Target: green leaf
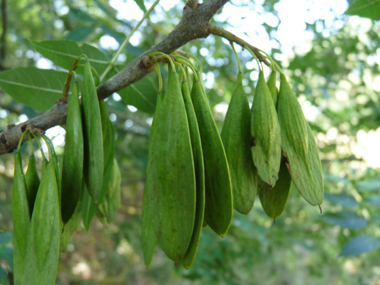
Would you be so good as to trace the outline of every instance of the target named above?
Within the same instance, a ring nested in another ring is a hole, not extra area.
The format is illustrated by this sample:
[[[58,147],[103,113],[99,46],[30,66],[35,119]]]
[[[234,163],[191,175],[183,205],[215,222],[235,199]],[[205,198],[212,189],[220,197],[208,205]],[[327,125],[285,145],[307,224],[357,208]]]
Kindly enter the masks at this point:
[[[156,103],[158,91],[157,89],[156,76],[153,72],[140,80],[117,92],[121,97],[126,104],[131,105],[135,107],[139,110],[146,113],[153,114],[155,110]]]
[[[351,4],[344,14],[351,15],[356,15],[362,17],[369,18],[373,20],[380,20],[380,0],[357,0],[352,3]]]
[[[380,224],[380,214],[375,214],[373,217],[374,222],[377,222],[375,223]]]
[[[378,195],[373,195],[369,197],[366,199],[366,203],[367,201],[368,203],[378,207],[380,207],[380,196]]]
[[[13,234],[10,232],[1,232],[0,235],[0,249],[6,245],[7,244],[11,242],[12,242]]]
[[[94,30],[96,28],[93,26],[82,26],[70,32],[66,37],[66,39],[70,40],[81,41],[85,40]]]
[[[355,237],[345,244],[341,252],[340,251],[340,256],[346,256],[359,255],[368,252],[372,251],[378,248],[380,244],[380,239],[374,238],[370,236],[366,235],[361,235]]]
[[[70,9],[69,13],[78,19],[83,21],[92,23],[96,23],[96,20],[90,16],[86,13],[78,9],[70,7]]]
[[[107,67],[108,63],[108,59],[106,55],[94,46],[85,43],[79,46],[76,41],[66,40],[53,40],[39,41],[41,42],[31,40],[31,42],[35,49],[42,55],[50,60],[55,64],[69,71],[71,65],[77,57],[83,54],[86,55],[92,67],[94,67],[100,75]],[[75,71],[78,73],[83,74],[83,68],[79,68]]]
[[[95,0],[94,1],[95,5],[101,10],[108,16],[114,17],[113,16],[107,8],[102,4],[99,1]]]
[[[356,215],[358,214],[347,212],[341,212],[339,213],[328,213],[321,217],[321,219],[333,225],[337,225],[343,228],[356,229],[364,228],[367,225],[368,221],[363,217]]]
[[[380,188],[380,179],[375,179],[371,180],[366,180],[358,182],[357,186],[358,190],[366,192],[372,191],[376,190]]]
[[[0,72],[0,87],[7,93],[17,101],[39,111],[45,111],[52,107],[56,101],[62,97],[62,91],[64,87],[64,83],[66,78],[66,73],[61,71],[51,70],[44,70],[33,67],[20,67],[8,71]]]
[[[144,13],[148,12],[147,11],[146,6],[145,8],[144,1],[142,0],[134,0],[135,2]]]
[[[325,194],[325,196],[324,196],[326,200],[333,204],[338,204],[344,207],[351,208],[352,208],[356,207],[359,203],[353,197],[343,193],[341,194]]]

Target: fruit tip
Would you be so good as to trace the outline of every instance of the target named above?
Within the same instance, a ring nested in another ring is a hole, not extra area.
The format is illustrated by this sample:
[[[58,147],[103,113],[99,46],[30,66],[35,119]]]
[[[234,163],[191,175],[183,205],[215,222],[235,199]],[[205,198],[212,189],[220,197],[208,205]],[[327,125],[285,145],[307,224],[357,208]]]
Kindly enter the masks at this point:
[[[321,215],[323,212],[321,206],[322,205],[318,205],[320,212]]]

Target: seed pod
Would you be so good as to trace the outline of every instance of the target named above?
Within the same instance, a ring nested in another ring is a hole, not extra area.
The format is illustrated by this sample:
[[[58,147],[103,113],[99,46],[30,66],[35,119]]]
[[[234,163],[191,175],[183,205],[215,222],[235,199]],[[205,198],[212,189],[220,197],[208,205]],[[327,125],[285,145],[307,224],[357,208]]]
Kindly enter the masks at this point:
[[[12,216],[13,230],[14,272],[15,284],[25,284],[25,266],[26,258],[27,240],[30,223],[30,214],[27,195],[27,188],[22,166],[22,161],[20,152],[15,152],[14,157],[15,162],[14,177],[12,192]]]
[[[56,176],[55,163],[51,159],[46,167],[46,169],[41,178],[41,182],[37,194],[30,226],[30,233],[28,236],[28,247],[26,259],[28,263],[26,267],[26,273],[28,284],[54,284],[56,276],[58,264],[59,250],[60,224],[59,199],[58,194],[58,188]]]
[[[83,126],[84,148],[84,171],[83,176],[89,193],[93,200],[94,200],[96,204],[101,190],[104,166],[103,159],[103,141],[101,117],[99,104],[95,84],[93,78],[89,61],[85,61],[84,66],[84,76],[82,94],[82,121],[84,122]]]
[[[256,197],[257,189],[257,172],[252,160],[251,153],[251,138],[250,115],[250,110],[248,100],[242,83],[243,77],[242,73],[239,73],[235,90],[233,92],[226,116],[221,134],[221,138],[223,142],[226,153],[230,171],[233,195],[234,208],[240,213],[247,214],[251,211]]]
[[[89,228],[93,218],[96,214],[97,210],[95,202],[91,198],[88,192],[86,184],[85,184],[83,180],[81,195],[81,210],[83,222],[85,228],[88,233],[89,229]]]
[[[269,78],[267,82],[267,85],[271,93],[273,101],[275,106],[277,106],[278,96],[278,91],[276,83],[276,72],[277,71],[273,70],[272,71]]]
[[[60,252],[62,252],[66,251],[67,246],[69,243],[73,233],[78,227],[79,226],[82,219],[81,212],[81,203],[79,200],[72,216],[69,221],[65,224],[63,232],[61,232],[60,237]]]
[[[30,218],[32,215],[35,200],[37,193],[40,181],[40,180],[36,164],[36,159],[33,153],[31,153],[29,157],[28,166],[28,168],[25,174],[25,179],[27,188],[28,200],[29,207],[30,213]]]
[[[205,219],[207,223],[214,232],[223,237],[227,232],[231,223],[233,212],[233,205],[231,184],[229,168],[224,148],[210,108],[206,98],[202,84],[199,80],[194,80],[191,96],[198,123],[202,146],[205,172],[205,196],[206,200],[205,207]]]
[[[116,159],[114,157],[112,166],[104,173],[104,178],[108,183],[102,187],[106,187],[106,193],[104,199],[100,205],[99,203],[99,211],[105,216],[107,223],[112,223],[114,219],[116,211],[120,208],[120,193],[121,175],[119,167]]]
[[[313,205],[321,205],[323,201],[323,177],[321,163],[319,157],[318,148],[315,139],[302,111],[302,109],[285,76],[281,73],[280,82],[280,89],[278,103],[278,116],[281,129],[282,145],[283,151],[288,161],[287,166],[293,182],[306,201]]]
[[[65,145],[62,163],[61,197],[61,206],[62,220],[65,225],[68,222],[74,212],[79,199],[79,195],[82,187],[84,150],[83,147],[83,135],[81,111],[78,95],[78,82],[75,80],[72,86],[72,91],[69,95],[68,111],[66,125],[66,136]]]
[[[281,136],[279,124],[275,107],[273,101],[271,93],[265,81],[264,74],[260,72],[252,107],[251,122],[251,134],[253,139],[252,156],[254,163],[257,168],[258,174],[263,181],[272,186],[274,186],[278,178],[278,174],[281,160]]]
[[[167,91],[161,107],[157,112],[155,119],[154,132],[152,140],[152,146],[150,150],[152,158],[147,175],[154,173],[154,177],[148,179],[153,179],[154,186],[152,195],[148,195],[149,202],[151,206],[151,211],[152,223],[157,240],[161,248],[169,258],[178,263],[184,256],[189,245],[193,230],[195,215],[195,180],[194,165],[187,117],[185,108],[180,89],[178,75],[174,70],[169,70],[169,79]]]
[[[194,229],[190,243],[186,253],[182,261],[183,266],[187,269],[191,267],[194,261],[197,251],[201,235],[204,217],[205,201],[205,189],[204,168],[202,148],[201,140],[196,116],[191,99],[187,81],[182,81],[182,94],[186,109],[189,126],[194,162],[196,185],[196,205]]]
[[[258,192],[261,204],[264,210],[269,217],[274,219],[280,216],[283,212],[287,203],[290,191],[291,185],[291,179],[290,175],[286,166],[286,158],[282,157],[279,175],[276,185],[272,188],[263,182],[259,183]]]
[[[59,199],[61,199],[61,186],[60,179],[61,177],[59,171],[58,159],[56,155],[54,146],[51,140],[45,135],[41,136],[43,137],[45,142],[48,146],[49,153],[50,159],[54,162],[56,174],[57,183],[58,187],[59,195]],[[44,168],[44,164],[43,162],[43,166]]]
[[[103,176],[102,187],[99,195],[98,202],[98,206],[102,204],[109,188],[110,181],[108,180],[113,177],[109,174],[113,166],[113,162],[115,155],[115,131],[112,123],[110,120],[105,101],[101,100],[99,103],[101,115],[102,124],[103,146]],[[105,174],[108,173],[108,175]]]
[[[151,209],[150,199],[148,197],[154,189],[154,181],[156,180],[155,175],[155,171],[149,167],[152,162],[151,147],[152,149],[152,140],[154,133],[155,118],[153,119],[151,129],[149,145],[149,154],[147,168],[147,173],[144,188],[143,200],[142,217],[142,228],[141,232],[142,238],[142,244],[144,259],[145,266],[148,268],[152,260],[154,254],[155,246],[157,241],[152,224]],[[156,108],[155,115],[161,107],[162,102],[164,97],[164,93],[162,92],[158,94],[156,105]]]

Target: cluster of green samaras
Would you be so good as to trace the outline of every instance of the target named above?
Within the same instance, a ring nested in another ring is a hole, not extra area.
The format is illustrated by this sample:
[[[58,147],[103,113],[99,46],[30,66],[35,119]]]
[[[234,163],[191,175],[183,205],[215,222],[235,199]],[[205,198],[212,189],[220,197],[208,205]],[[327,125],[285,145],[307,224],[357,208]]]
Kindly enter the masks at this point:
[[[31,139],[31,135],[40,134],[39,130],[28,127],[21,138],[18,149],[15,153],[15,162],[14,183],[12,191],[12,218],[14,230],[13,242],[14,250],[14,284],[19,285],[29,284],[34,285],[50,285],[55,283],[60,249],[64,251],[73,232],[77,229],[82,217],[87,230],[92,218],[97,212],[99,220],[103,223],[111,223],[120,204],[120,187],[121,177],[118,165],[115,158],[114,131],[104,101],[98,101],[96,90],[89,61],[85,61],[83,81],[81,93],[82,100],[80,104],[77,76],[74,72],[68,75],[69,79],[74,78],[69,96],[66,130],[66,140],[64,154],[59,164],[52,142],[44,135],[40,136],[46,141],[49,152],[49,162],[41,149],[43,159],[41,181],[38,173]],[[32,150],[29,160],[27,170],[24,176],[20,151],[21,142],[28,132]]]
[[[257,194],[266,213],[274,219],[282,213],[287,202],[292,181],[305,199],[312,205],[320,205],[323,201],[323,178],[317,145],[311,130],[305,118],[300,105],[285,76],[281,72],[279,92],[276,86],[275,64],[272,60],[272,72],[267,83],[261,67],[251,110],[242,82],[243,78],[240,65],[236,88],[233,92],[221,134],[218,132],[204,89],[200,73],[188,59],[176,54],[172,57],[161,54],[169,60],[169,73],[166,93],[164,95],[160,79],[156,110],[152,124],[146,180],[143,199],[142,224],[142,241],[145,265],[149,267],[157,242],[167,256],[176,263],[180,263],[186,268],[191,267],[196,255],[202,229],[208,226],[217,234],[223,237],[227,232],[231,223],[234,208],[242,214],[247,214],[251,211]],[[178,74],[175,65],[182,76],[182,81]],[[188,67],[193,70],[190,74]],[[156,63],[156,70],[160,71]]]

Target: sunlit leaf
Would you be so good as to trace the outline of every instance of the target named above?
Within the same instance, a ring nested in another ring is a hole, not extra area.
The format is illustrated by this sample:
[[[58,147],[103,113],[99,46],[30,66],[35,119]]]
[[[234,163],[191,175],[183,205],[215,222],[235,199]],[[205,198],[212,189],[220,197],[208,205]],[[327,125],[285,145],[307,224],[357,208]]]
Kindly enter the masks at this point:
[[[348,9],[345,12],[345,14],[352,15],[356,15],[362,17],[369,18],[373,20],[380,20],[380,0],[357,0],[353,2],[352,2]]]
[[[157,95],[157,84],[156,80],[156,75],[151,73],[140,80],[117,92],[121,97],[124,102],[129,105],[136,107],[140,111],[152,114],[154,113],[156,103]]]
[[[144,4],[144,1],[142,0],[134,0],[141,10],[145,13],[147,12],[147,10]]]
[[[361,235],[355,237],[345,244],[341,252],[340,251],[340,256],[344,256],[359,255],[368,252],[372,251],[378,248],[380,244],[380,239],[374,238],[370,236],[366,235]]]
[[[343,228],[356,229],[364,228],[368,223],[368,221],[363,217],[356,215],[358,214],[347,212],[341,212],[339,213],[327,213],[322,216],[321,219],[333,225],[337,225]]]
[[[90,34],[92,34],[95,28],[94,26],[82,26],[70,32],[66,37],[66,39],[70,40],[81,41],[85,40]]]
[[[106,55],[98,49],[92,45],[86,44],[79,45],[76,41],[66,40],[48,40],[44,41],[31,41],[32,44],[39,53],[50,60],[55,64],[69,71],[71,65],[75,59],[84,54],[86,55],[92,67],[100,74],[107,68],[108,63],[108,59]],[[76,72],[83,74],[83,68],[77,68]]]
[[[367,202],[375,206],[380,207],[380,196],[376,195],[373,195],[369,197],[366,199],[366,203]]]
[[[371,180],[366,180],[358,182],[357,186],[358,190],[363,191],[372,191],[376,190],[380,188],[380,179],[375,179]]]
[[[325,196],[324,196],[326,200],[333,204],[338,204],[344,207],[350,208],[354,208],[355,207],[359,204],[352,196],[342,193],[340,194],[325,194]]]
[[[64,83],[66,78],[66,73],[64,72],[53,70],[44,70],[33,67],[20,67],[8,71],[0,72],[0,86],[3,90],[17,101],[30,107],[41,111],[45,111],[52,107],[56,101],[62,97],[62,91],[64,87]]]
[[[71,7],[69,13],[78,19],[83,21],[92,23],[96,23],[96,20],[90,16],[86,13],[81,10]]]

